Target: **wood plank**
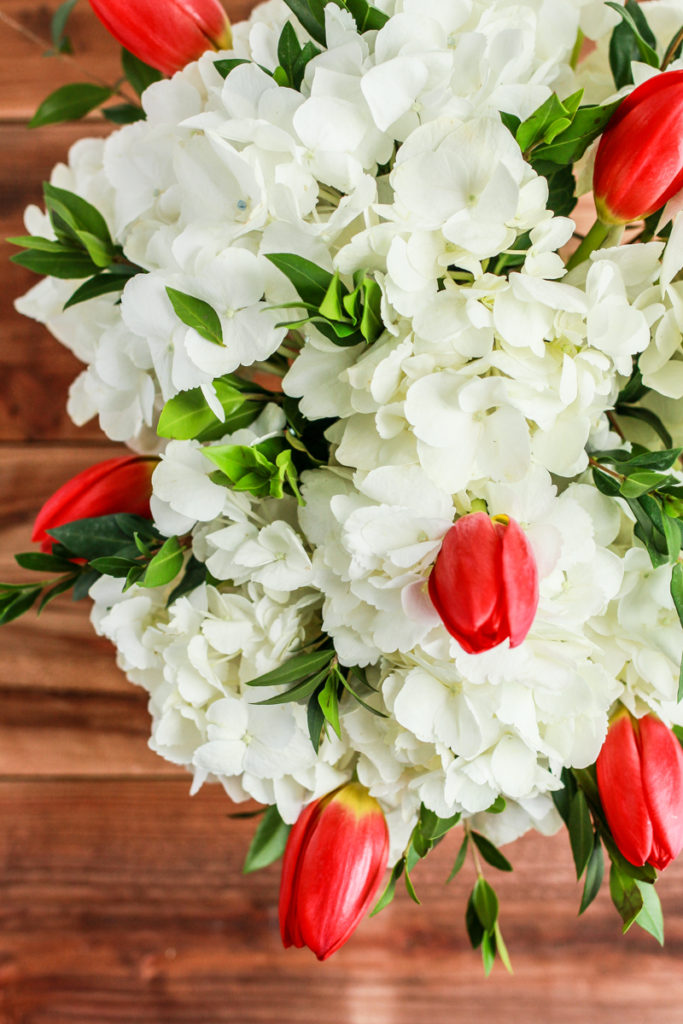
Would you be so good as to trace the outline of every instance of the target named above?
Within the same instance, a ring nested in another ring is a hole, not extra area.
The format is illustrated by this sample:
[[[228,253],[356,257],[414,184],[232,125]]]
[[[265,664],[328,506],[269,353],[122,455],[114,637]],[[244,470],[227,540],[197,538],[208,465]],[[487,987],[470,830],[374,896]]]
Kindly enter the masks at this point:
[[[618,921],[605,892],[584,919],[576,920],[577,891],[565,837],[526,837],[511,849],[516,868],[513,876],[492,878],[501,898],[501,919],[516,970],[513,979],[497,966],[488,982],[465,937],[462,916],[473,877],[469,865],[447,890],[443,884],[460,837],[450,836],[415,872],[422,908],[412,904],[403,892],[386,912],[364,922],[347,945],[322,966],[305,950],[282,950],[277,929],[278,865],[244,878],[239,869],[255,823],[226,817],[233,808],[218,787],[207,787],[190,800],[184,782],[45,782],[0,784],[0,877],[0,1007],[3,1024],[215,1024],[318,1024],[402,1024],[425,1019],[435,1024],[484,1020],[497,1024],[542,1020],[544,1024],[679,1022],[683,980],[677,968],[683,948],[683,869],[672,865],[660,885],[668,917],[668,942],[663,950],[636,929],[621,939]]]
[[[3,93],[2,106],[5,116],[19,120],[30,119],[40,101],[53,90],[68,83],[95,79],[109,85],[120,77],[119,47],[85,2],[78,3],[69,20],[68,33],[72,40],[74,56],[45,58],[43,54],[49,47],[51,19],[61,0],[3,0],[0,12],[0,50],[3,54]],[[233,23],[243,19],[254,6],[253,0],[226,0],[225,7]]]

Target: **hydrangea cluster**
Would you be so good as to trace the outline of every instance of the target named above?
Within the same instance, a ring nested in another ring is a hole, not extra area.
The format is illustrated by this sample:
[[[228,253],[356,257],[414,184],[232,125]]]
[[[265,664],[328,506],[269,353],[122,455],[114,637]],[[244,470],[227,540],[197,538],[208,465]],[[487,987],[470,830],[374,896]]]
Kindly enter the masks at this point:
[[[233,51],[212,53],[143,92],[145,118],[100,140],[82,139],[52,174],[52,185],[80,196],[99,210],[132,272],[121,290],[63,308],[75,283],[49,275],[16,303],[20,311],[39,320],[86,365],[70,391],[68,411],[77,424],[97,416],[106,436],[158,457],[151,511],[162,535],[184,537],[202,579],[168,604],[170,586],[144,589],[104,575],[92,588],[94,626],[116,645],[120,667],[150,694],[153,750],[194,773],[193,789],[217,779],[233,799],[275,804],[285,822],[294,822],[305,804],[356,776],[386,811],[394,858],[402,851],[423,806],[445,819],[460,813],[498,843],[532,828],[549,833],[560,823],[551,798],[563,770],[595,763],[615,703],[683,725],[677,698],[683,634],[670,591],[671,565],[655,565],[635,534],[632,508],[593,483],[594,452],[630,449],[612,411],[637,366],[645,411],[628,438],[650,443],[654,413],[683,445],[683,420],[674,403],[683,396],[683,220],[676,218],[667,237],[635,245],[608,245],[568,272],[560,251],[575,231],[554,166],[530,158],[543,139],[523,147],[513,131],[551,98],[585,88],[584,103],[614,102],[607,44],[620,16],[600,0],[377,0],[383,27],[362,32],[350,12],[330,2],[324,9],[325,46],[308,59],[298,88],[278,81],[279,40],[289,20],[301,47],[312,40],[282,0],[269,0],[233,30]],[[469,655],[450,633],[429,598],[428,581],[445,536],[457,519],[478,509],[520,524],[538,568],[539,606],[525,642]],[[286,684],[249,685],[320,642],[329,637],[337,664],[362,691],[362,703],[343,691],[336,730],[329,725],[314,745],[305,701],[283,700]],[[213,425],[211,434],[157,431],[160,414],[191,395]],[[280,491],[254,484],[264,460],[281,459],[283,437],[300,463],[298,485],[282,475]],[[220,388],[229,379],[241,381],[256,411],[248,422],[232,422]],[[662,44],[683,5],[655,0],[647,6]],[[180,314],[173,295],[189,297],[214,313],[213,332]],[[328,283],[325,303],[313,301],[294,268],[316,267]],[[253,452],[252,484],[230,476],[227,449]],[[55,239],[54,220],[34,206],[25,215],[29,233]],[[598,43],[584,63],[575,64],[579,33]],[[634,62],[636,82],[656,72]]]

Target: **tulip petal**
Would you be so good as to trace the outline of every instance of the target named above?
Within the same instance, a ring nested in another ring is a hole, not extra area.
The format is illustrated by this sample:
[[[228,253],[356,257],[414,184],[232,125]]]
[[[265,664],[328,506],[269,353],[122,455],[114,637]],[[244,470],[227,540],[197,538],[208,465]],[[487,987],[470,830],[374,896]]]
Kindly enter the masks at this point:
[[[653,831],[652,849],[647,859],[656,868],[661,870],[676,857],[683,847],[683,754],[679,742],[668,727],[653,715],[647,715],[638,721],[639,740],[644,792]]]
[[[532,624],[537,609],[539,597],[538,575],[534,553],[526,536],[514,519],[510,519],[506,525],[495,523],[502,541],[502,575],[508,626],[511,647],[516,647],[524,640]]]
[[[640,754],[630,715],[625,712],[612,723],[596,763],[598,786],[602,804],[611,832],[620,851],[630,863],[641,867],[646,861],[652,848],[653,830],[643,788]]]
[[[151,491],[151,475],[158,462],[157,458],[137,456],[125,456],[103,461],[85,469],[65,483],[45,502],[36,519],[31,538],[34,543],[40,543],[43,551],[51,552],[54,541],[45,531],[79,519],[118,513],[125,513],[151,518],[149,502]]]
[[[282,943],[287,948],[291,945],[300,948],[306,944],[301,937],[297,922],[296,911],[299,866],[302,860],[302,853],[308,841],[310,823],[320,812],[320,800],[311,803],[303,810],[293,827],[289,835],[283,860],[279,902],[279,917]]]
[[[500,582],[500,540],[489,517],[483,511],[463,516],[453,525],[446,535],[429,580],[430,597],[447,630],[468,653],[477,653],[491,648],[504,640],[507,635]]]

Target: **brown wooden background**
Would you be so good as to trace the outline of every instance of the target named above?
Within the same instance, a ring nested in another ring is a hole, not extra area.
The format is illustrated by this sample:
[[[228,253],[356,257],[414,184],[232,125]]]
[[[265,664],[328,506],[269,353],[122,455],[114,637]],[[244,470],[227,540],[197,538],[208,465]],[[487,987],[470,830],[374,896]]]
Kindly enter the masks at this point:
[[[564,834],[549,840],[529,836],[506,851],[517,866],[513,876],[492,878],[502,899],[502,924],[516,971],[511,979],[498,965],[488,982],[464,935],[463,913],[471,878],[467,870],[447,889],[443,886],[459,837],[449,838],[415,874],[424,906],[417,908],[402,893],[393,906],[361,927],[352,941],[323,966],[307,951],[281,950],[277,927],[278,868],[244,878],[239,871],[254,824],[228,818],[232,809],[222,792],[209,786],[191,800],[187,777],[148,751],[145,697],[118,673],[110,645],[93,637],[85,602],[75,605],[64,599],[37,621],[33,616],[2,629],[0,653],[0,1024],[278,1024],[407,1024],[416,1020],[439,1024],[534,1022],[569,1024],[581,1022],[680,1024],[683,1014],[683,862],[669,868],[659,885],[666,916],[667,943],[663,950],[636,928],[624,939],[605,891],[583,919],[575,917],[579,897]],[[77,362],[41,328],[15,314],[11,302],[33,282],[32,275],[6,262],[11,248],[2,242],[0,410],[0,579],[18,579],[11,553],[29,548],[30,523],[43,500],[69,475],[117,450],[91,425],[77,431],[63,410],[68,386],[78,371]],[[9,18],[45,39],[57,0],[0,0],[1,62],[0,237],[22,233],[22,209],[40,198],[40,182],[84,129],[83,124],[28,131],[24,124],[41,98],[58,85],[85,77],[70,61],[41,58],[41,49],[1,19]],[[72,34],[81,63],[109,81],[117,76],[117,52],[82,0],[72,18]],[[249,8],[249,0],[233,0],[233,20]],[[92,132],[105,130],[95,118]]]

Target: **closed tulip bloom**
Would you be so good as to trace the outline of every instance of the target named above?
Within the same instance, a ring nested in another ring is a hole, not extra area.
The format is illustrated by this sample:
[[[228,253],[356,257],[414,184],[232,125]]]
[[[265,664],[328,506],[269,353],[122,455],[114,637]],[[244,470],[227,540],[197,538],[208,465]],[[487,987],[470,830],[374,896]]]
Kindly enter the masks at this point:
[[[647,863],[660,870],[666,867],[678,854],[683,846],[683,752],[673,732],[651,714],[635,720],[625,709],[613,720],[597,760],[597,778],[600,797],[610,830],[621,853],[632,864],[641,866]]]
[[[641,84],[621,103],[608,123],[601,139],[595,159],[593,187],[598,215],[603,222],[621,224],[644,218],[659,209],[683,187],[683,71],[677,70],[655,75]]]
[[[518,646],[525,638],[532,624],[538,604],[538,576],[535,558],[527,538],[515,520],[505,516],[490,517],[482,511],[463,516],[455,522],[446,535],[429,579],[429,596],[446,629],[468,653],[478,653],[491,649],[509,638],[511,647]]]
[[[208,49],[229,49],[232,43],[230,24],[225,12],[218,0],[89,0],[94,12],[112,35],[127,49],[143,61],[167,75],[171,75],[202,55]]]
[[[306,807],[291,831],[284,856],[280,891],[279,914],[281,935],[284,946],[309,947],[320,960],[325,960],[345,943],[374,902],[381,886],[388,859],[389,839],[386,822],[379,804],[360,783],[349,783]]]
[[[47,530],[81,519],[97,517],[117,513],[126,513],[151,518],[150,501],[152,490],[151,475],[159,460],[155,458],[131,455],[102,461],[84,470],[62,485],[44,504],[35,521],[32,538],[35,543],[40,543],[43,551],[51,551],[54,540],[47,534]]]

